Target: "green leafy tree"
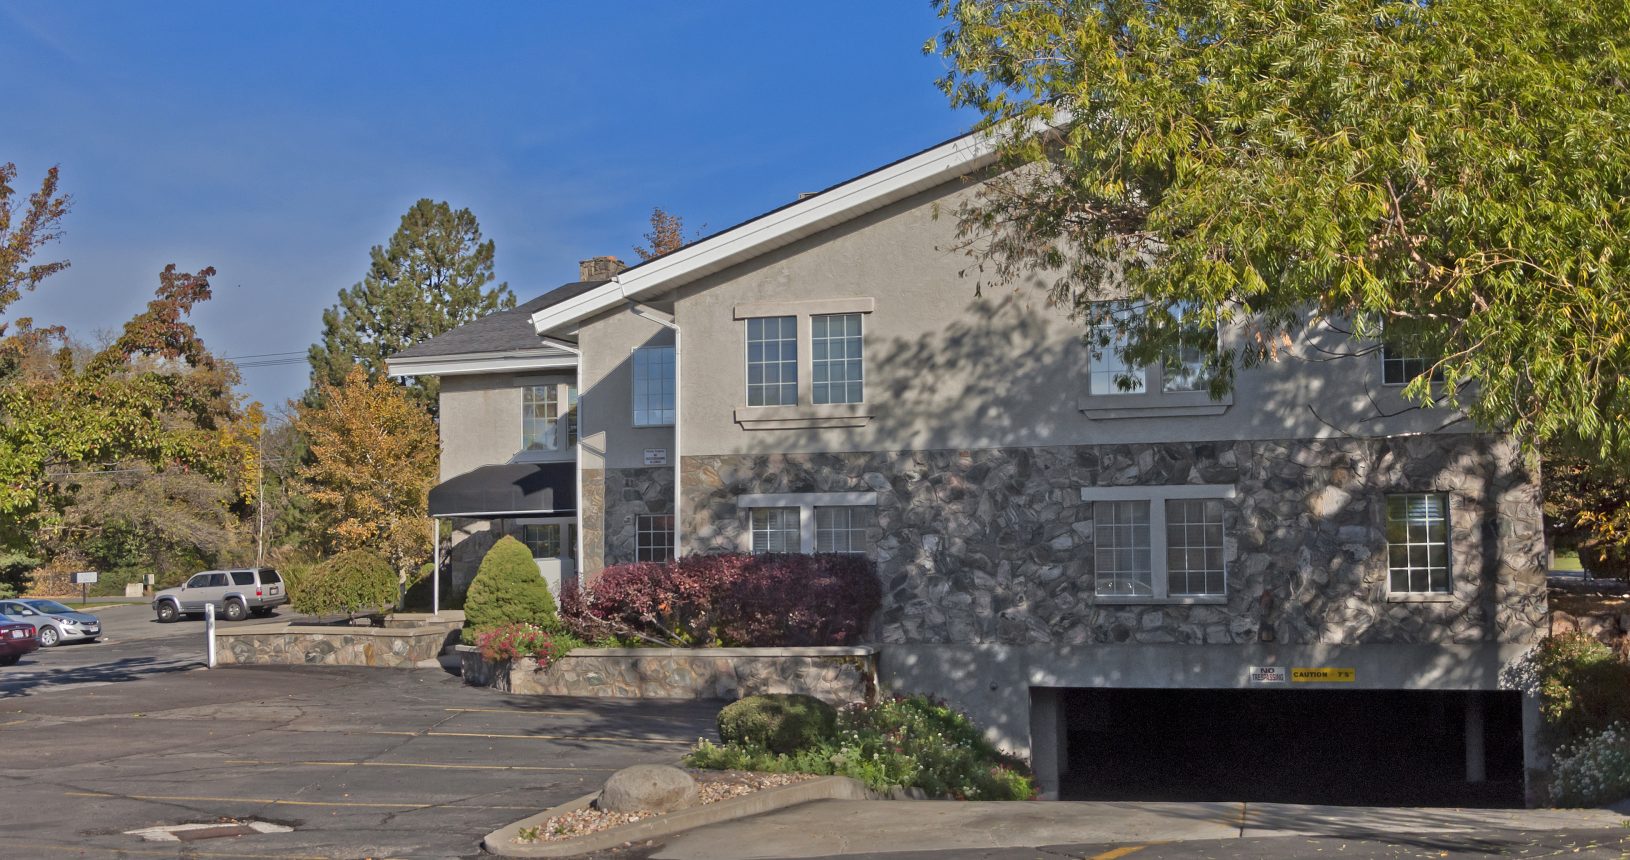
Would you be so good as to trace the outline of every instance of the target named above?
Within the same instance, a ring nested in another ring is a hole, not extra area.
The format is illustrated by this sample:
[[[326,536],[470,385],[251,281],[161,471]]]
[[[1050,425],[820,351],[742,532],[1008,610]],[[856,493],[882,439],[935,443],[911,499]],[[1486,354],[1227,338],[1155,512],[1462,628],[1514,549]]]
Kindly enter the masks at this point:
[[[1126,357],[1142,365],[1168,359],[1221,321],[1245,334],[1215,358],[1213,392],[1230,387],[1236,367],[1274,359],[1308,317],[1347,326],[1364,343],[1380,336],[1436,360],[1444,383],[1436,392],[1424,376],[1407,391],[1417,402],[1459,408],[1481,423],[1539,441],[1575,431],[1601,455],[1630,451],[1630,308],[1626,288],[1630,219],[1630,4],[1552,0],[1294,0],[1269,4],[1240,0],[1006,2],[1002,0],[935,0],[947,28],[924,48],[948,64],[941,85],[954,107],[974,109],[998,141],[1000,169],[955,216],[985,285],[1037,278],[1089,324],[1104,320],[1103,299],[1126,295],[1150,311],[1126,324]]]
[[[557,623],[557,609],[555,601],[528,548],[514,537],[504,536],[488,550],[466,595],[464,607],[468,631],[480,632],[509,623],[528,623],[553,630]]]
[[[386,246],[372,247],[370,268],[362,281],[339,293],[339,303],[324,312],[322,340],[308,351],[313,383],[304,400],[311,405],[321,402],[321,383],[341,385],[353,365],[361,366],[370,380],[387,379],[386,359],[400,350],[497,310],[515,307],[515,299],[505,282],[493,286],[494,242],[483,240],[476,217],[467,209],[453,210],[448,203],[421,199],[410,208]],[[406,385],[414,400],[433,416],[437,408],[438,380],[432,377],[411,379]]]
[[[350,617],[365,613],[382,611],[393,606],[399,597],[397,574],[388,561],[376,554],[365,550],[349,550],[333,557],[305,572],[291,588],[290,603],[295,612],[317,616],[343,613]]]

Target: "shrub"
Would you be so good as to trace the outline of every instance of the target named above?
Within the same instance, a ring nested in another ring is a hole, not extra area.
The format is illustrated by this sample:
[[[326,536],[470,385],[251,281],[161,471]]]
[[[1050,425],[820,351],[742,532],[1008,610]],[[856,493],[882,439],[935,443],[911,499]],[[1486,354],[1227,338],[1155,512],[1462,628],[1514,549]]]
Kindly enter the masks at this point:
[[[531,624],[546,630],[558,629],[555,601],[529,550],[524,544],[512,537],[504,536],[488,550],[465,596],[466,642],[470,641],[480,633],[507,624]]]
[[[1630,797],[1630,730],[1624,723],[1615,723],[1558,751],[1552,773],[1552,800],[1556,806],[1600,806]]]
[[[1541,734],[1554,750],[1576,743],[1621,721],[1630,721],[1630,667],[1618,661],[1611,648],[1588,634],[1575,632],[1546,638],[1535,649],[1532,659],[1544,722]]]
[[[531,624],[518,623],[503,625],[478,634],[475,643],[484,658],[491,661],[509,661],[524,657],[537,658],[540,669],[546,668],[556,660],[583,644],[568,634],[548,631]]]
[[[880,791],[895,786],[917,788],[934,797],[958,799],[1017,800],[1034,798],[1034,783],[1024,762],[998,751],[966,716],[936,699],[916,695],[845,709],[838,713],[834,733],[826,739],[809,742],[783,754],[750,744],[726,741],[717,745],[701,740],[684,760],[690,767],[842,775],[857,779]]]
[[[384,610],[394,605],[399,596],[397,575],[386,560],[377,554],[364,550],[351,550],[335,556],[289,580],[290,605],[296,612],[318,616],[343,613],[351,617],[361,613]]]
[[[672,645],[746,647],[840,645],[860,642],[881,602],[881,589],[869,560],[855,555],[764,555],[720,554],[691,556],[670,563],[637,563],[610,567],[594,578],[582,599],[582,612],[611,626]]]
[[[798,694],[767,694],[747,697],[727,706],[718,713],[717,724],[720,737],[725,743],[757,747],[773,753],[792,753],[802,748],[812,747],[834,735],[837,712],[834,707],[811,696]]]

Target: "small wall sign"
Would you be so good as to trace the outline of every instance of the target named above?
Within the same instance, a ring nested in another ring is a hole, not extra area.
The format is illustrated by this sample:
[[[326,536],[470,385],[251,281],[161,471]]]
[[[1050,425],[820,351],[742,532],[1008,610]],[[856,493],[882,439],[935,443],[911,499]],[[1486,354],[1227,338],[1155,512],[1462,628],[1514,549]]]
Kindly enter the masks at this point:
[[[1249,683],[1254,684],[1282,684],[1289,682],[1289,674],[1285,667],[1269,667],[1251,666],[1249,670]]]
[[[1356,679],[1356,670],[1352,668],[1312,667],[1296,667],[1291,670],[1291,680],[1296,683],[1353,683]]]
[[[644,465],[649,466],[661,466],[668,465],[668,449],[662,448],[652,448],[650,449],[644,449],[643,454]]]

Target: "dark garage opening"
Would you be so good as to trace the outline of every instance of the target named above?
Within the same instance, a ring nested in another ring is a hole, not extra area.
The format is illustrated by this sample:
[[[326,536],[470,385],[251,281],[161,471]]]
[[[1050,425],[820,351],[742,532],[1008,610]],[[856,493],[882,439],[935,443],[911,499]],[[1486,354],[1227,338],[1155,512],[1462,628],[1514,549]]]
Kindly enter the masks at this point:
[[[1212,690],[1060,689],[1065,738],[1061,799],[1070,800],[1225,801],[1358,805],[1517,807],[1523,806],[1523,759],[1520,693],[1492,691]],[[1466,782],[1466,715],[1469,698],[1482,699],[1486,780],[1478,785]]]

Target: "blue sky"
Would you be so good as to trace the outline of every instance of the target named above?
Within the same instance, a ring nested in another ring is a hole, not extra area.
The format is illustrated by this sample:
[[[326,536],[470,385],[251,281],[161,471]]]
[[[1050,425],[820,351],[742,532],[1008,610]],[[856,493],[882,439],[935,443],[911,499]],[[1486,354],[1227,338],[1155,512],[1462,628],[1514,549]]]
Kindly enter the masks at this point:
[[[689,228],[723,227],[966,130],[974,117],[951,112],[933,82],[942,66],[919,47],[940,29],[927,0],[827,0],[823,2],[343,2],[0,2],[0,78],[10,85],[0,116],[0,162],[16,162],[25,192],[55,163],[75,200],[64,241],[51,250],[74,264],[12,310],[68,326],[81,337],[116,328],[149,299],[163,264],[217,268],[215,297],[196,317],[205,339],[218,354],[234,357],[305,349],[319,334],[321,310],[365,272],[368,247],[384,243],[411,202],[425,196],[470,208],[497,247],[497,272],[523,300],[576,277],[576,260],[604,253],[631,259],[653,205],[684,216]],[[247,393],[271,405],[296,396],[306,384],[306,367],[301,365],[245,369]]]

